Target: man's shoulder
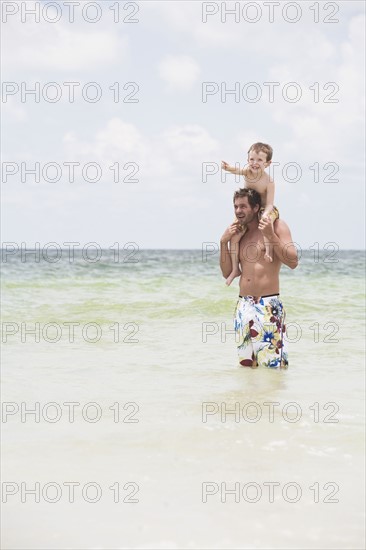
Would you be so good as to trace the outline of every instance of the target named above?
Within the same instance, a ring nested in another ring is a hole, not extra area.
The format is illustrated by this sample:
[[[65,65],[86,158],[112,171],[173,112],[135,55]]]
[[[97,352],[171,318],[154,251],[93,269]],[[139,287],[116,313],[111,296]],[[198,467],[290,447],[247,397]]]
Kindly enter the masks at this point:
[[[281,218],[277,218],[274,222],[274,226],[284,227],[288,227],[287,223]]]
[[[288,231],[289,231],[289,227],[285,221],[283,219],[279,218],[274,221],[274,225],[273,225],[275,232],[280,231],[280,232],[285,230]]]
[[[292,242],[292,238],[290,229],[286,222],[282,219],[276,219],[274,223],[274,232],[277,237],[284,242]]]

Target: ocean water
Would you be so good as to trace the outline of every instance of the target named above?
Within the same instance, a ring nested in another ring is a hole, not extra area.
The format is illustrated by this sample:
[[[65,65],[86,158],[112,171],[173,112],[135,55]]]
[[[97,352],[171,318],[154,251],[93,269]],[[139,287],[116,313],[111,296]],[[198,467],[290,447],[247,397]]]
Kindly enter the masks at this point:
[[[364,547],[363,517],[364,513],[364,356],[365,348],[364,285],[365,259],[362,251],[338,251],[335,255],[304,251],[297,270],[281,269],[281,296],[287,312],[290,369],[286,371],[239,368],[231,323],[238,293],[238,279],[227,289],[219,270],[217,254],[203,255],[201,251],[144,250],[116,258],[114,252],[103,249],[101,257],[92,263],[77,250],[72,262],[67,251],[36,260],[34,256],[9,255],[2,265],[2,355],[3,531],[3,549],[211,548],[356,549]]]

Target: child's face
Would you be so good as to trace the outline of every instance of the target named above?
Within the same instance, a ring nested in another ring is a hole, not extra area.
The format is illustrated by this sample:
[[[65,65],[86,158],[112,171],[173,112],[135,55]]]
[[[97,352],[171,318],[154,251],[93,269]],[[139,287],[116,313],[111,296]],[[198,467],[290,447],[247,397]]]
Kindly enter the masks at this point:
[[[248,162],[251,168],[258,169],[265,169],[266,167],[270,165],[271,161],[267,161],[267,157],[266,153],[262,151],[258,152],[251,150],[248,155]]]

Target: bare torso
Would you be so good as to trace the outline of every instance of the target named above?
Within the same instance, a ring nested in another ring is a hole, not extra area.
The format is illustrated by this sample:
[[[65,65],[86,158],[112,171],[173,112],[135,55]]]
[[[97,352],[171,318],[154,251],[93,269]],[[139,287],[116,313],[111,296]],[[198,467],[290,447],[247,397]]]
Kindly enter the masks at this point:
[[[267,191],[269,179],[269,175],[264,172],[258,181],[258,179],[251,179],[245,175],[244,178],[245,183],[244,187],[253,189],[259,193],[261,197],[261,206],[264,207],[267,205]]]
[[[264,259],[265,248],[262,234],[258,227],[247,231],[240,241],[239,258],[242,274],[240,278],[240,295],[251,295],[256,297],[279,293],[279,275],[281,262],[275,254],[272,262],[266,262]],[[276,227],[276,221],[273,228]]]

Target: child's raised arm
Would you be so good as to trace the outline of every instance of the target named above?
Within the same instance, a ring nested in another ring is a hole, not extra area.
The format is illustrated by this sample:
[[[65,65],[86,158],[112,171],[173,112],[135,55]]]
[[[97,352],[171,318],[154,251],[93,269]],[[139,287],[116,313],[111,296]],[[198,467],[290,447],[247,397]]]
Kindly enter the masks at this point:
[[[244,169],[233,167],[232,167],[227,163],[224,161],[223,160],[221,166],[223,170],[228,171],[231,173],[239,175],[244,175]]]
[[[275,185],[273,179],[269,178],[267,186],[266,195],[266,203],[265,208],[263,214],[263,216],[267,215],[272,211],[274,204]]]

